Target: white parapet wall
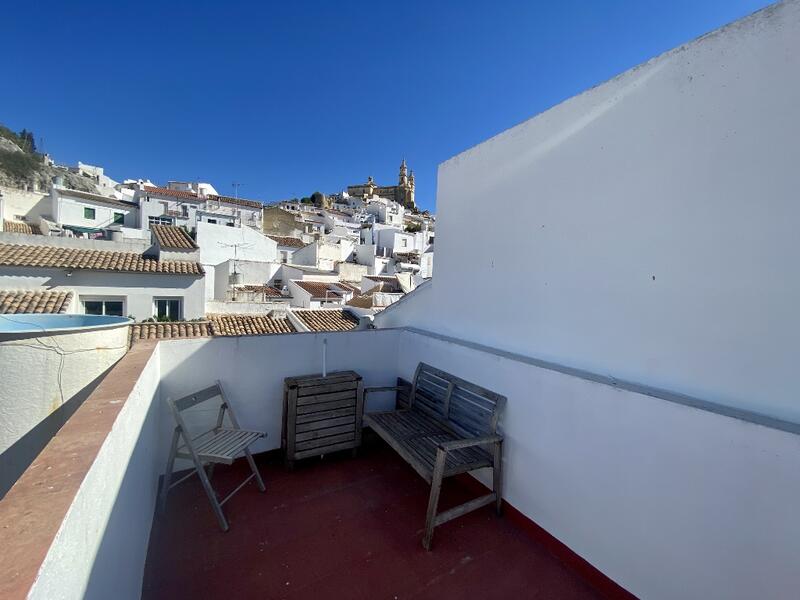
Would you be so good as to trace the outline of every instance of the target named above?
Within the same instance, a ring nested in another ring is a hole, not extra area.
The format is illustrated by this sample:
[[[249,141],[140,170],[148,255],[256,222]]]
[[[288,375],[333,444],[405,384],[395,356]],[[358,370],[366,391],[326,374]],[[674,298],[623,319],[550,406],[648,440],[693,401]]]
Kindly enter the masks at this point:
[[[140,598],[144,567],[155,504],[161,458],[158,454],[160,408],[158,398],[160,364],[157,346],[141,371],[127,398],[111,399],[124,404],[80,486],[48,552],[28,596],[32,600],[50,600],[56,598],[83,598],[87,600],[103,600],[109,598],[132,600]]]
[[[691,406],[694,400],[633,386],[613,385],[613,381],[512,354],[424,332],[405,331],[398,337],[398,374],[410,380],[420,360],[506,395],[509,400],[500,425],[504,436],[504,497],[517,509],[617,583],[638,597],[658,600],[711,599],[795,598],[800,587],[800,520],[796,504],[800,493],[800,427],[778,423],[750,421]]]
[[[648,62],[563,103],[443,163],[438,171],[436,275],[418,310],[387,309],[376,322],[417,327],[790,420],[800,421],[800,405],[797,401],[797,341],[800,337],[797,225],[800,221],[796,151],[800,128],[800,4],[795,0],[775,5]],[[487,307],[485,300],[464,293],[464,281],[479,281],[482,289],[500,290],[513,309]],[[473,240],[491,240],[491,246]]]
[[[92,319],[102,321],[104,317],[85,317],[81,315],[38,315],[8,315],[0,319],[0,424],[0,454],[4,452],[108,369],[124,355],[128,348],[129,321],[122,319],[111,325],[92,325]],[[14,331],[15,326],[29,329],[25,332]]]

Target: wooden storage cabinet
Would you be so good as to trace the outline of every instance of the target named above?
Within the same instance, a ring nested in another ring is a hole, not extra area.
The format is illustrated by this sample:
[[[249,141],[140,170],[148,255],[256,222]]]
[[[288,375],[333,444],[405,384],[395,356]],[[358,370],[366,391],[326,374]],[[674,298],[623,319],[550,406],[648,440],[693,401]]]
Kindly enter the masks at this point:
[[[284,391],[284,413],[282,435],[282,443],[288,468],[292,467],[295,460],[342,450],[357,448],[361,444],[363,407],[363,384],[361,376],[352,371],[330,373],[325,377],[318,375],[285,378]]]

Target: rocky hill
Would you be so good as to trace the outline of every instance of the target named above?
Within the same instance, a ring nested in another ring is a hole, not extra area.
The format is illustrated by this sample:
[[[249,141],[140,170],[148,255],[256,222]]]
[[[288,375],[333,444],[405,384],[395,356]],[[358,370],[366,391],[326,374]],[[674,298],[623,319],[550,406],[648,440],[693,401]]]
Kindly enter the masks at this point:
[[[49,189],[53,178],[57,175],[63,177],[65,187],[90,192],[98,192],[93,180],[83,176],[69,172],[64,169],[47,164],[44,156],[36,151],[33,134],[25,130],[18,134],[0,124],[0,185],[9,187],[45,190]]]

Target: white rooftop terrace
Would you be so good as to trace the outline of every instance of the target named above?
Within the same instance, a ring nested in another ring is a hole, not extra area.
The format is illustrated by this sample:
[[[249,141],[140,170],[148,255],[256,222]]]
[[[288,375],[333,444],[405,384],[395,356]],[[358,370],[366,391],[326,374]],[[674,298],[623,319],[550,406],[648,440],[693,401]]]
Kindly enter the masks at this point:
[[[269,435],[259,451],[278,447],[283,377],[321,371],[322,339],[328,339],[328,370],[356,370],[368,385],[392,385],[398,376],[410,378],[418,362],[425,362],[505,395],[504,496],[510,505],[623,590],[644,598],[794,598],[800,588],[800,469],[800,411],[796,402],[796,341],[800,336],[796,222],[800,222],[794,147],[799,136],[800,2],[778,4],[657,58],[556,107],[442,164],[439,175],[437,277],[376,317],[377,330],[341,333],[172,341],[134,347],[63,428],[0,504],[0,597],[139,597],[158,483],[172,426],[164,403],[221,379],[246,428],[265,429]],[[511,285],[524,306],[494,310],[463,292],[463,282],[478,279],[486,289]],[[529,198],[498,235],[482,236],[496,209],[485,198]],[[366,410],[388,407],[390,398],[375,396]]]

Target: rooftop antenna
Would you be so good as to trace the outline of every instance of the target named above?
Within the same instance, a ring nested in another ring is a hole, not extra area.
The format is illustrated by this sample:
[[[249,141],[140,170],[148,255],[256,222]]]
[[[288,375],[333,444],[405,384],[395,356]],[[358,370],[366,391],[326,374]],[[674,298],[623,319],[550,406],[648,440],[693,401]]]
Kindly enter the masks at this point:
[[[245,185],[239,182],[233,182],[232,185],[233,189],[234,187],[235,198],[239,199],[238,198],[238,195],[239,187],[243,185]]]
[[[233,283],[233,291],[232,298],[234,302],[236,299],[236,283],[239,283],[241,273],[237,272],[238,260],[238,250],[240,247],[245,248],[253,247],[253,243],[245,243],[241,242],[237,243],[231,243],[217,242],[220,246],[234,249],[234,264],[233,273],[229,275],[229,283]]]

